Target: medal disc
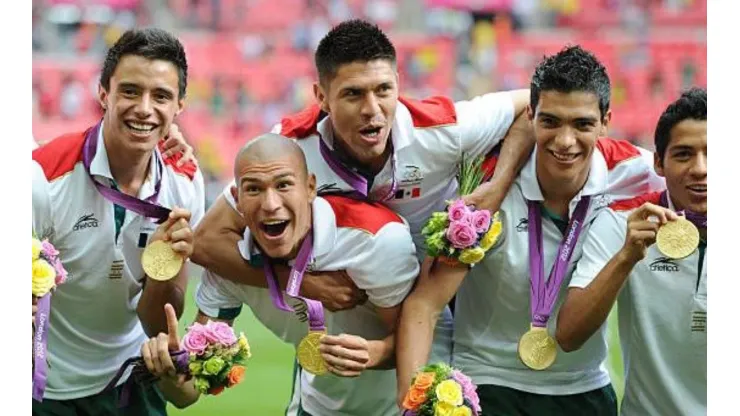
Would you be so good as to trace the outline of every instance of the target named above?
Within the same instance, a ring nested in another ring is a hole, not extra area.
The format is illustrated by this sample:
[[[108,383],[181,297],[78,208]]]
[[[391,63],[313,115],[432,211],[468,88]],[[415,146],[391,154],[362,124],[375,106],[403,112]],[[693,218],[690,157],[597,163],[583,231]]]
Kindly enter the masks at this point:
[[[319,350],[320,340],[325,333],[322,331],[310,331],[308,335],[302,339],[297,348],[296,355],[299,363],[303,369],[314,375],[322,375],[328,372],[324,359],[323,359]]]
[[[656,240],[657,247],[660,252],[667,257],[673,259],[682,259],[692,254],[698,247],[700,240],[700,235],[698,230],[694,224],[682,217],[675,221],[671,221],[660,227],[657,233]]]
[[[549,335],[546,328],[533,327],[521,337],[518,346],[518,351],[521,361],[528,367],[533,370],[543,370],[548,368],[554,363],[557,353],[557,348],[555,340]]]
[[[147,276],[155,280],[162,281],[170,280],[177,275],[181,268],[183,263],[183,258],[174,251],[172,249],[170,244],[161,240],[148,244],[143,253],[141,259],[143,268]]]

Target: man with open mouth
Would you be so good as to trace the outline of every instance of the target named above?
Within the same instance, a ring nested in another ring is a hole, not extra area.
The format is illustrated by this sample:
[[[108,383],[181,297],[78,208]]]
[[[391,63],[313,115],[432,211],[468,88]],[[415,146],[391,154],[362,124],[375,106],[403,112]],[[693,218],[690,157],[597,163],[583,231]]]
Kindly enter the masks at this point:
[[[578,46],[572,46],[546,58],[536,67],[531,82],[531,99],[527,112],[534,129],[537,146],[503,201],[500,212],[503,224],[501,236],[482,261],[471,268],[425,260],[416,286],[405,302],[397,333],[398,387],[399,405],[408,388],[414,371],[427,361],[435,316],[456,293],[452,364],[471,377],[477,385],[483,415],[615,415],[617,410],[616,396],[603,363],[607,352],[604,327],[577,351],[564,354],[570,347],[555,340],[555,319],[549,319],[565,297],[560,286],[567,285],[581,251],[586,230],[597,214],[614,198],[626,198],[663,188],[664,182],[652,169],[653,155],[626,142],[605,138],[610,118],[610,82],[604,66],[589,52]]]
[[[395,395],[395,370],[387,369],[394,352],[383,340],[394,332],[401,303],[415,281],[419,267],[408,225],[399,215],[383,205],[335,195],[323,197],[316,196],[316,176],[308,173],[303,153],[294,140],[270,133],[251,141],[240,151],[235,164],[236,187],[231,190],[238,207],[247,224],[244,237],[238,245],[243,258],[253,266],[268,270],[279,263],[289,267],[297,287],[306,268],[317,271],[344,270],[356,285],[368,294],[368,302],[351,310],[332,313],[318,304],[319,311],[312,309],[311,300],[301,300],[280,292],[233,282],[225,279],[210,271],[205,271],[196,294],[198,309],[197,321],[221,320],[231,324],[246,303],[258,319],[279,338],[298,347],[309,331],[327,331],[321,339],[321,353],[331,375],[313,375],[298,366],[290,415],[319,415],[352,414],[367,416],[383,416],[396,414]],[[170,399],[180,407],[192,404],[198,396],[191,382],[179,384],[167,349],[179,349],[179,345],[169,346],[170,337],[161,334],[142,346],[142,355],[152,361],[149,369],[169,382]],[[300,314],[275,307],[282,300],[292,305]]]
[[[173,35],[158,29],[126,31],[108,52],[102,68],[99,87],[99,101],[105,113],[101,121],[84,132],[66,134],[33,151],[33,232],[41,238],[47,238],[60,252],[59,256],[70,278],[53,293],[48,330],[48,377],[43,389],[43,377],[34,378],[33,414],[42,416],[66,414],[117,415],[165,415],[167,406],[156,386],[136,386],[131,393],[129,407],[119,410],[117,398],[122,386],[103,391],[123,362],[137,353],[147,334],[155,334],[166,329],[162,308],[167,303],[173,304],[178,314],[182,313],[187,282],[187,260],[183,262],[178,274],[169,281],[159,281],[144,273],[141,260],[143,250],[150,243],[161,240],[168,242],[175,253],[186,260],[192,252],[192,227],[202,217],[204,209],[204,188],[202,175],[196,164],[179,153],[181,144],[169,149],[174,155],[166,156],[164,143],[174,118],[183,110],[187,81],[187,64],[183,46]]]
[[[614,303],[618,302],[620,335],[625,365],[625,393],[621,408],[623,415],[698,415],[707,413],[707,227],[707,90],[696,88],[684,93],[664,111],[657,124],[655,135],[655,171],[666,179],[667,190],[648,194],[629,200],[621,201],[599,214],[589,232],[598,238],[588,240],[583,250],[583,256],[573,276],[568,295],[559,315],[558,329],[564,342],[578,348],[603,324]],[[693,223],[699,231],[698,247],[686,257],[678,259],[665,257],[654,243],[661,224],[676,218],[675,212],[685,211],[685,218]],[[666,263],[672,267],[651,267],[657,263]]]

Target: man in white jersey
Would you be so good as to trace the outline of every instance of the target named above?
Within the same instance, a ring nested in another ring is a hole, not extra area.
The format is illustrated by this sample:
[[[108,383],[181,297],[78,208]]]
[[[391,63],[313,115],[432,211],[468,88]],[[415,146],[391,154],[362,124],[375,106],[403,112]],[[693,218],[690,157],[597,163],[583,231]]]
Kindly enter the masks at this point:
[[[196,320],[219,319],[231,323],[241,310],[243,304],[247,304],[259,320],[278,337],[296,346],[308,334],[309,326],[325,326],[327,333],[322,342],[322,352],[332,375],[315,376],[301,369],[296,381],[293,408],[288,414],[313,415],[392,415],[397,412],[394,395],[395,371],[391,369],[370,370],[390,361],[394,348],[382,341],[394,331],[401,303],[410,290],[420,270],[408,226],[402,218],[385,206],[335,195],[316,197],[315,176],[307,173],[304,155],[295,141],[275,134],[266,134],[250,142],[240,151],[235,164],[237,187],[234,191],[239,210],[247,222],[244,238],[239,247],[243,257],[251,264],[261,268],[281,262],[288,265],[300,276],[307,266],[316,271],[345,270],[356,285],[368,294],[368,303],[347,311],[321,313],[318,325],[311,308],[302,308],[301,314],[308,314],[308,323],[294,313],[276,308],[274,296],[280,296],[295,307],[301,301],[266,289],[232,282],[206,270],[196,295],[199,311]],[[169,357],[170,336],[161,334],[143,346],[142,355],[152,371],[176,384],[177,378],[166,376],[174,368]],[[197,396],[190,382],[182,387],[178,405],[191,404]],[[305,250],[310,250],[311,256],[301,255]]]
[[[471,377],[477,385],[484,415],[611,415],[617,412],[616,397],[602,363],[606,357],[606,343],[603,334],[592,338],[582,350],[569,354],[558,351],[552,336],[555,332],[555,320],[549,318],[561,298],[558,294],[560,280],[567,282],[580,252],[583,238],[578,238],[578,230],[590,223],[612,197],[629,197],[663,185],[650,167],[651,154],[626,142],[604,138],[610,118],[610,83],[605,67],[590,53],[575,45],[546,58],[536,67],[531,83],[531,102],[528,110],[537,142],[535,150],[501,205],[502,235],[483,260],[468,272],[469,268],[425,261],[419,281],[405,302],[397,335],[398,398],[401,403],[415,371],[427,361],[435,317],[457,291],[452,364]],[[536,372],[518,354],[519,340],[530,331],[545,338],[557,357],[552,365]],[[562,256],[556,253],[561,242],[568,245]],[[560,266],[550,275],[557,256]],[[531,277],[541,277],[534,289]],[[544,281],[551,281],[550,291]]]
[[[182,267],[175,279],[165,282],[153,280],[144,273],[140,259],[145,246],[156,240],[169,241],[174,251],[187,260],[192,250],[192,226],[204,213],[203,177],[194,163],[177,164],[182,155],[163,157],[160,150],[174,117],[182,111],[187,79],[187,65],[183,47],[175,37],[158,29],[127,31],[109,51],[101,72],[99,99],[105,111],[102,121],[84,132],[67,134],[33,151],[33,230],[40,238],[48,238],[58,251],[70,278],[53,293],[48,331],[48,377],[42,402],[33,401],[33,415],[165,415],[165,403],[156,387],[140,387],[131,392],[128,408],[118,409],[119,388],[102,392],[122,363],[137,352],[147,336],[165,330],[166,323],[161,311],[166,302],[174,305],[178,313],[182,313],[187,280],[186,267]]]
[[[698,415],[707,413],[707,271],[706,267],[707,161],[707,95],[704,89],[692,89],[668,106],[658,121],[655,136],[655,171],[666,179],[667,190],[616,203],[608,210],[601,212],[589,231],[595,238],[587,240],[583,250],[583,255],[573,276],[567,298],[558,316],[559,339],[577,349],[602,325],[616,300],[618,304],[620,336],[625,364],[625,393],[621,408],[623,415]],[[675,212],[685,211],[686,218],[697,226],[701,237],[697,251],[682,259],[672,259],[662,254],[654,243],[660,224],[677,218]],[[654,215],[659,221],[650,221]]]
[[[408,220],[419,257],[423,252],[424,242],[420,231],[431,212],[445,209],[445,201],[454,197],[457,190],[456,172],[463,156],[474,157],[489,154],[506,136],[487,200],[481,199],[478,203],[495,208],[512,181],[519,166],[526,158],[533,144],[524,114],[527,98],[527,90],[486,94],[468,101],[455,102],[445,97],[434,97],[420,101],[399,97],[399,83],[394,46],[381,30],[367,22],[352,20],[337,25],[320,42],[314,57],[320,80],[313,86],[318,103],[295,115],[284,118],[273,132],[295,139],[306,155],[309,170],[316,175],[320,194],[327,191],[350,192],[373,201],[381,201]],[[229,280],[264,287],[265,279],[261,269],[252,267],[244,262],[236,247],[243,234],[244,221],[236,210],[228,188],[210,209],[197,229],[193,261]],[[451,312],[446,308],[445,319],[440,320],[434,352],[434,361],[449,361],[451,345]],[[327,306],[334,302],[332,290],[316,286],[328,281],[325,276],[306,275],[303,294],[322,301]],[[279,266],[277,272],[284,286],[289,269]]]

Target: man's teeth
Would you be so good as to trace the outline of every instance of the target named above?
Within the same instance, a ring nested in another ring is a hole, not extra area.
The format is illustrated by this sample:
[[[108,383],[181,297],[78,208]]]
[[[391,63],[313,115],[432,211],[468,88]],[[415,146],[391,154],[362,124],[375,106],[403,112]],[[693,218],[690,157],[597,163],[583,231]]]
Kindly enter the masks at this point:
[[[270,220],[266,221],[263,221],[263,224],[268,225],[278,225],[286,222],[288,221],[282,220]]]
[[[153,130],[155,126],[154,125],[138,123],[134,122],[126,122],[127,126],[132,129],[141,132],[149,132]]]
[[[378,135],[380,131],[380,129],[377,129],[375,130],[366,131],[362,134],[369,137],[374,137]]]
[[[696,192],[704,192],[707,190],[707,186],[690,186],[689,189]]]
[[[552,154],[554,155],[556,159],[564,161],[568,161],[573,159],[578,155],[576,154],[562,154],[553,152]]]

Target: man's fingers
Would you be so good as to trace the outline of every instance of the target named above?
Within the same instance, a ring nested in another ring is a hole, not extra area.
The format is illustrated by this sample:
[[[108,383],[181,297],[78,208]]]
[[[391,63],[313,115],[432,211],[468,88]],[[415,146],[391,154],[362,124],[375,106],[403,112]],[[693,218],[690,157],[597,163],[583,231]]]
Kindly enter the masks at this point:
[[[153,362],[151,349],[150,348],[150,343],[156,339],[152,338],[151,340],[146,342],[142,345],[141,352],[142,357],[146,365],[148,370],[153,373],[156,373],[156,368]]]
[[[184,220],[180,220],[172,227],[168,233],[168,240],[173,242],[184,241],[192,241],[193,237],[193,233],[192,230]],[[180,223],[184,221],[184,225]]]
[[[179,241],[171,245],[172,250],[181,256],[186,257],[190,257],[192,250],[192,243],[185,241]]]
[[[182,208],[178,207],[174,207],[171,211],[169,215],[169,218],[176,220],[181,218],[188,222],[189,222],[191,217],[191,213],[189,210]]]
[[[169,335],[161,333],[158,336],[157,352],[161,367],[161,374],[166,374],[174,376],[176,372],[175,367],[170,355],[169,342]]]
[[[640,220],[642,221],[637,221],[630,224],[630,230],[639,231],[652,231],[656,232],[660,229],[660,224],[647,220]]]
[[[646,247],[654,243],[656,238],[656,233],[652,231],[635,231],[630,234],[630,238],[634,241],[639,241],[643,243]]]
[[[164,307],[166,318],[168,334],[168,342],[170,349],[175,350],[179,350],[178,324],[178,320],[175,309],[171,304],[167,303]]]
[[[350,359],[335,355],[329,352],[322,352],[322,357],[327,364],[345,370],[362,372],[366,367],[366,361],[361,358],[357,360]]]
[[[346,334],[342,334],[338,336],[330,335],[326,335],[322,337],[320,343],[328,346],[337,345],[350,349],[367,350],[367,341],[363,338]]]

